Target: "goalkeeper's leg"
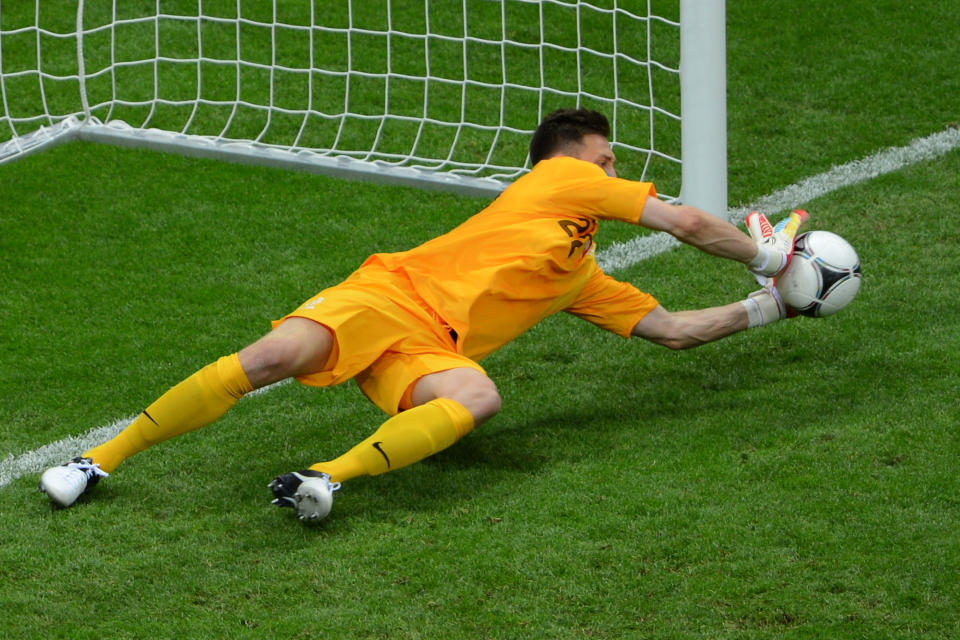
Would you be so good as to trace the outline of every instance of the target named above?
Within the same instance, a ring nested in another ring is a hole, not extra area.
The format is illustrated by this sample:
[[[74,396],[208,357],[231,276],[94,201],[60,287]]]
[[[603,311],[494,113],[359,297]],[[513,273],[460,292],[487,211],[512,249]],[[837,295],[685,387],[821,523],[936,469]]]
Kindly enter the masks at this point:
[[[342,455],[330,461],[316,463],[308,469],[279,475],[268,485],[275,497],[273,503],[282,507],[293,507],[301,520],[316,520],[325,517],[331,508],[334,493],[342,482],[361,475],[377,475],[402,468],[428,457],[452,445],[479,424],[500,411],[500,397],[493,382],[484,374],[472,368],[464,367],[427,374],[415,383],[410,400],[414,406],[393,416],[385,422],[369,437]]]
[[[224,357],[200,370],[169,390],[143,411],[133,422],[114,438],[84,453],[81,457],[90,459],[104,471],[110,473],[125,459],[155,444],[205,426],[219,419],[244,395],[253,390],[284,379],[318,370],[327,362],[334,341],[331,332],[321,324],[301,318],[290,318],[276,327],[273,331],[238,353]]]
[[[369,437],[336,459],[311,465],[310,469],[329,475],[333,482],[342,482],[361,475],[377,475],[405,467],[446,449],[472,430],[477,425],[496,414],[500,408],[500,398],[492,379],[472,368],[458,368],[426,375],[415,384],[411,399],[415,406],[388,419]]]

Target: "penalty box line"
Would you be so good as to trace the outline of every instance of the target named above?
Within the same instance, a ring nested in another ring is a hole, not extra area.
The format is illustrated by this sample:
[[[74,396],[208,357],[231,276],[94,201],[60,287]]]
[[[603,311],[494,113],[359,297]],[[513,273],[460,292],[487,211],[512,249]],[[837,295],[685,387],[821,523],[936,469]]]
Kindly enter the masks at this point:
[[[752,209],[772,214],[799,207],[812,200],[847,186],[854,185],[923,161],[934,159],[960,147],[960,128],[950,128],[916,140],[905,146],[887,148],[862,159],[850,162],[762,197],[748,207],[734,208],[727,213],[734,224],[741,224]],[[94,428],[79,436],[71,436],[18,455],[9,454],[0,464],[0,489],[26,474],[41,472],[48,467],[60,464],[116,435],[137,416],[130,416]],[[655,233],[620,243],[615,243],[597,254],[597,260],[603,271],[616,272],[677,247],[682,244],[667,233]],[[288,380],[256,391],[246,396],[263,394]]]

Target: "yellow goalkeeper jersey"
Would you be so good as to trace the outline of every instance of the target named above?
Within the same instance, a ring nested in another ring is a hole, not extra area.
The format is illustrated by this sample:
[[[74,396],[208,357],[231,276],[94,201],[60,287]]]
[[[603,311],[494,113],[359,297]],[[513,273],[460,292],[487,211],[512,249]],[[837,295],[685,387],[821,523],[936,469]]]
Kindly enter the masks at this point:
[[[594,240],[599,219],[639,223],[647,196],[655,195],[654,184],[609,177],[595,164],[569,157],[558,157],[540,161],[531,171],[508,187],[493,203],[451,231],[408,251],[372,255],[350,279],[362,278],[365,270],[386,270],[408,282],[424,304],[457,333],[457,350],[476,362],[527,330],[545,317],[564,310],[626,337],[637,322],[658,304],[653,297],[604,274],[596,263]]]

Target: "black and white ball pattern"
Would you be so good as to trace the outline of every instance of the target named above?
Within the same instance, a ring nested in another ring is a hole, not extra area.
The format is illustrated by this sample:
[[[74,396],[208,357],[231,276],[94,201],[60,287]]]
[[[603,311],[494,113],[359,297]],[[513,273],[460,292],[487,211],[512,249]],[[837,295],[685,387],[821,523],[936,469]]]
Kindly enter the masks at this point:
[[[785,303],[799,313],[811,317],[822,317],[831,315],[847,306],[854,298],[860,289],[862,278],[859,257],[852,245],[839,235],[828,231],[816,230],[797,235],[795,250],[787,269],[775,282]]]

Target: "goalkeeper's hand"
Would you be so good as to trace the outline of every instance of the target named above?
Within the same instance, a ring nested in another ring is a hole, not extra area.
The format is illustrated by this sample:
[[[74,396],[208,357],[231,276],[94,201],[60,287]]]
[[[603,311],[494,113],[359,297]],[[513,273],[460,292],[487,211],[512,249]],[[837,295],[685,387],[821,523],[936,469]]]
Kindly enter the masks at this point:
[[[773,277],[780,274],[787,266],[794,250],[794,244],[798,229],[807,219],[809,214],[805,211],[798,209],[782,220],[775,227],[771,226],[765,215],[758,212],[751,212],[746,219],[746,225],[750,235],[757,243],[758,253],[748,264],[748,268],[757,276],[761,284],[765,284],[765,278]]]

